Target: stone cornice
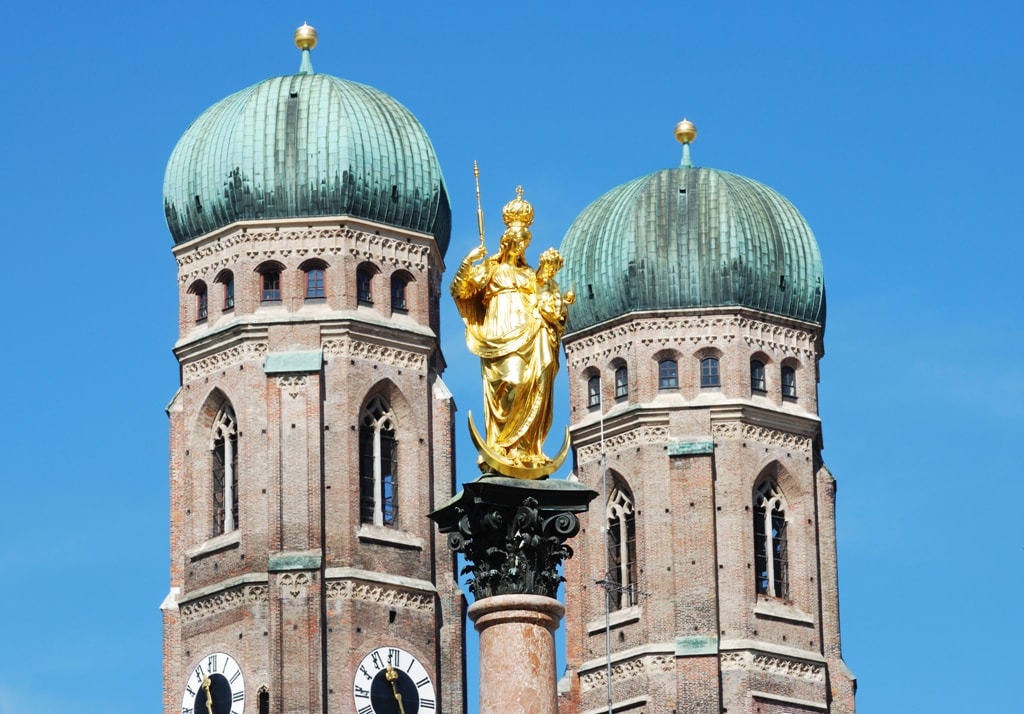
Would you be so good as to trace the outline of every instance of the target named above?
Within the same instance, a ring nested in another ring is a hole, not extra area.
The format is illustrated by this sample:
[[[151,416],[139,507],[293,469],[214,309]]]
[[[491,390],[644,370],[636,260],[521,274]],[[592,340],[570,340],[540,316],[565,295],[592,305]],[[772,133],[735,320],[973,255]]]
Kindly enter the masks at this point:
[[[637,343],[655,349],[672,348],[688,353],[722,341],[742,340],[754,349],[794,354],[813,361],[824,353],[820,326],[749,309],[720,308],[718,309],[633,313],[568,336],[564,341],[567,366],[574,371],[594,361],[607,361],[619,356],[625,358]]]
[[[178,264],[179,282],[188,284],[203,272],[231,267],[240,253],[253,260],[288,259],[294,256],[303,259],[318,257],[327,260],[332,256],[350,255],[358,259],[381,261],[412,271],[425,271],[431,262],[442,272],[444,267],[443,259],[432,236],[372,222],[341,216],[340,217],[283,219],[239,222],[174,247],[173,252]]]

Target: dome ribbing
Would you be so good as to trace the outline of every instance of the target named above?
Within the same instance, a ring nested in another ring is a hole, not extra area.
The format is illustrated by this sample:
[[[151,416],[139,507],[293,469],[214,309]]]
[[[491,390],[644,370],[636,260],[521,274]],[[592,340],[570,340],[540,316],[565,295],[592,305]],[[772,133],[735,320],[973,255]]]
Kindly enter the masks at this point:
[[[794,206],[771,188],[745,177],[710,169],[685,166],[653,173],[614,188],[585,209],[570,228],[561,244],[566,266],[559,282],[577,285],[578,301],[570,310],[569,331],[574,332],[633,311],[741,306],[824,325],[825,307],[822,263],[818,247],[810,228]]]
[[[439,164],[427,134],[412,114],[393,98],[373,88],[325,74],[300,73],[268,79],[221,100],[199,116],[185,132],[172,153],[165,173],[164,198],[167,223],[177,244],[241,220],[330,216],[351,216],[433,235],[443,255],[450,239],[451,210]]]

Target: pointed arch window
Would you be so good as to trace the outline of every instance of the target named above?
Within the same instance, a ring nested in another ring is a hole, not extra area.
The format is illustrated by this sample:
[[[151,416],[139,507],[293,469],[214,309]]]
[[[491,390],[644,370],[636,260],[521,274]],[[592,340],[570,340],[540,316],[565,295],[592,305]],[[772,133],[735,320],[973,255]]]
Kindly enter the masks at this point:
[[[779,598],[788,598],[788,560],[786,530],[786,502],[774,478],[766,476],[756,487],[754,497],[754,521],[753,526],[756,587],[757,593]]]
[[[361,522],[381,526],[395,526],[397,519],[397,484],[396,480],[397,462],[397,442],[394,416],[387,402],[380,396],[375,396],[363,410],[360,417],[359,451]]]
[[[238,527],[238,462],[237,425],[235,415],[231,406],[226,404],[219,411],[214,421],[212,431],[212,472],[213,536],[219,535],[233,531]]]
[[[262,686],[258,691],[257,696],[257,708],[258,714],[269,714],[269,692],[266,686]]]
[[[628,490],[621,484],[617,484],[609,497],[606,510],[607,525],[608,573],[607,577],[609,601],[614,610],[636,605],[638,601],[636,553],[636,531],[634,503]]]

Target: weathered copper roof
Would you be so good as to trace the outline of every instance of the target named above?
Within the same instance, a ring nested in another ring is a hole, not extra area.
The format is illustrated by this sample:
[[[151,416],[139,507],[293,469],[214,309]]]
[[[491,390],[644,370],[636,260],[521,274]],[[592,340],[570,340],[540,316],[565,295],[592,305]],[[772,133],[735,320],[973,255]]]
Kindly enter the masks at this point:
[[[394,99],[374,88],[323,74],[314,74],[305,64],[300,73],[268,79],[217,102],[196,119],[180,139],[165,170],[164,199],[167,222],[176,244],[241,220],[346,215],[433,234],[443,255],[450,239],[451,211],[441,171],[427,134],[411,112]]]
[[[789,201],[767,186],[744,177],[712,169],[685,166],[656,172],[616,187],[587,207],[571,226],[561,245],[566,264],[559,280],[562,285],[576,285],[578,300],[570,310],[569,332],[577,331],[632,311],[729,306],[744,306],[824,325],[825,305],[822,263],[817,243],[806,221]]]

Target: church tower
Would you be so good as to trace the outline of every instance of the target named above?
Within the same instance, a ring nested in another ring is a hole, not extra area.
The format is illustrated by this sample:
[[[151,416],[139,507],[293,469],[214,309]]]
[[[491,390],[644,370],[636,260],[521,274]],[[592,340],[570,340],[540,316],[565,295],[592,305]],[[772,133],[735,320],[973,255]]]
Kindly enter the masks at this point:
[[[568,671],[562,683],[562,714],[609,712],[703,713],[854,712],[855,680],[841,658],[839,627],[834,503],[836,483],[820,457],[823,445],[817,398],[818,362],[824,354],[825,297],[821,256],[810,228],[792,204],[766,185],[731,173],[691,165],[688,148],[697,130],[684,120],[675,131],[685,150],[681,167],[651,173],[613,189],[582,211],[564,239],[565,281],[574,281],[579,291],[565,339],[577,477],[602,495],[586,515],[566,572]]]
[[[180,388],[170,403],[171,590],[164,604],[164,711],[170,714],[227,714],[464,711],[463,598],[454,578],[455,560],[426,517],[453,493],[452,398],[441,378],[444,365],[439,343],[439,300],[444,256],[450,237],[450,206],[437,158],[423,127],[405,107],[377,89],[312,71],[310,56],[317,35],[308,25],[295,33],[302,54],[299,72],[266,80],[219,101],[195,120],[179,141],[167,166],[163,198],[178,267]]]

